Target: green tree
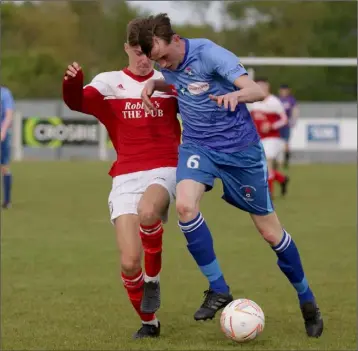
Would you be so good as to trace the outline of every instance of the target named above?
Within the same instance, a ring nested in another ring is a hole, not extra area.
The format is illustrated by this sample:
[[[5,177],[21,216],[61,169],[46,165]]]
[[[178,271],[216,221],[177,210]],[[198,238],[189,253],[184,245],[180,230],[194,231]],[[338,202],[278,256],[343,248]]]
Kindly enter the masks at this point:
[[[235,34],[240,32],[240,51],[239,55],[299,57],[355,57],[357,50],[357,2],[312,2],[290,1],[243,1],[227,3],[226,7],[227,13],[238,23],[238,28],[227,32],[226,37],[231,35],[231,39],[226,43],[231,50],[235,51],[237,47],[235,38]],[[295,87],[298,98],[306,100],[356,100],[357,73],[356,68],[306,67],[260,67],[255,69],[259,75],[266,75],[272,82],[275,90],[280,82],[288,82]],[[256,22],[250,26],[244,25],[250,16]]]

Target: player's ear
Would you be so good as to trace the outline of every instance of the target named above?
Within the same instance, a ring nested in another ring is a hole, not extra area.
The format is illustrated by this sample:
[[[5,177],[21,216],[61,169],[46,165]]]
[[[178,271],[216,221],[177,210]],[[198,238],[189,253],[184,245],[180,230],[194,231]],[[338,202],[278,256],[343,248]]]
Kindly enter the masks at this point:
[[[128,54],[128,51],[129,47],[128,43],[124,43],[124,49],[127,54]]]
[[[174,34],[172,37],[172,41],[176,43],[180,41],[180,36],[178,34]]]

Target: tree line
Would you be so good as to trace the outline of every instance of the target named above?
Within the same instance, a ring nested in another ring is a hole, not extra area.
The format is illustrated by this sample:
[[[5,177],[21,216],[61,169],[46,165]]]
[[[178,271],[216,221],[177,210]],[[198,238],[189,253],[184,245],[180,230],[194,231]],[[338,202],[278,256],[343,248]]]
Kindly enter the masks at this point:
[[[66,66],[73,61],[78,61],[83,66],[87,81],[99,72],[122,69],[128,60],[123,49],[127,24],[131,19],[145,14],[124,1],[110,0],[86,1],[48,1],[36,3],[25,1],[17,4],[10,2],[1,4],[1,84],[9,87],[17,98],[59,98],[61,94],[61,81]],[[223,15],[230,20],[230,25],[225,26],[218,31],[205,21],[199,25],[186,24],[175,28],[178,33],[187,38],[206,37],[225,47],[240,56],[357,57],[357,2],[343,2],[257,1],[223,2]],[[264,67],[255,67],[256,74],[270,79],[275,90],[282,83],[287,83],[292,86],[298,99],[309,101],[347,101],[356,100],[357,75],[356,67]],[[193,11],[205,12],[208,1],[194,1],[192,2],[181,2],[183,6],[191,6]]]

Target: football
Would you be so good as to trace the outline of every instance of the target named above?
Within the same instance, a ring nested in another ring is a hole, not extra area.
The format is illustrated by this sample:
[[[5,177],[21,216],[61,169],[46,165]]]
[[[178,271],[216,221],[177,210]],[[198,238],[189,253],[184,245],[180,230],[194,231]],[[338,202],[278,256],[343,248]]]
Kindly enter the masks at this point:
[[[265,317],[263,311],[259,305],[248,299],[237,299],[228,304],[222,312],[220,320],[221,328],[224,334],[229,338],[237,342],[244,342],[255,339],[263,331],[265,323]]]

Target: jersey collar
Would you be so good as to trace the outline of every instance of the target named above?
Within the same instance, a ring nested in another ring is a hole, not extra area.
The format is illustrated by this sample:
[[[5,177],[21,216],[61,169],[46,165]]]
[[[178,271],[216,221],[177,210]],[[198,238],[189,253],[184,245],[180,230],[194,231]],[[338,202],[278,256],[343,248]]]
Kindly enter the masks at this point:
[[[147,75],[143,76],[136,75],[132,72],[127,68],[127,67],[123,69],[123,72],[130,77],[135,80],[139,82],[143,82],[151,78],[154,74],[154,70],[153,70],[149,73]]]
[[[180,38],[183,39],[185,42],[185,54],[183,60],[179,65],[177,68],[177,70],[178,70],[182,69],[184,65],[186,62],[189,51],[190,44],[188,39],[186,38]]]

